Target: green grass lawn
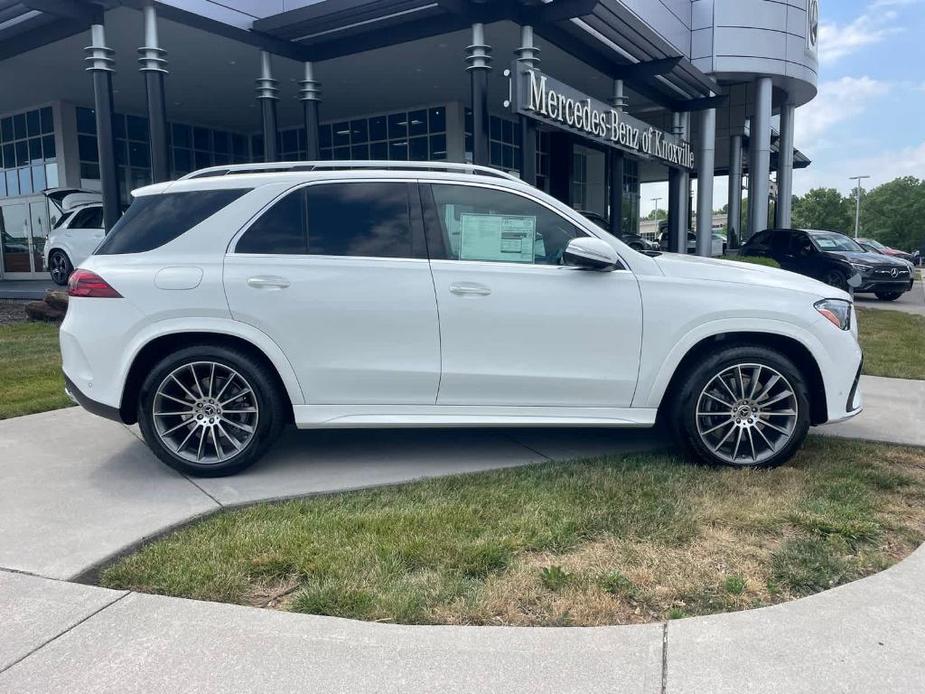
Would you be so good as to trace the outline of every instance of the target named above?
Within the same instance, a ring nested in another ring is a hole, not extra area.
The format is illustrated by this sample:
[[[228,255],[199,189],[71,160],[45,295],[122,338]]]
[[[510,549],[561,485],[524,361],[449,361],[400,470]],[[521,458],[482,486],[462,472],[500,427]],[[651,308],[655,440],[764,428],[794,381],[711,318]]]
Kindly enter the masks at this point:
[[[642,622],[770,605],[819,591],[878,571],[909,554],[925,538],[925,450],[812,437],[791,465],[772,471],[743,471],[690,466],[668,455],[644,454],[532,466],[224,511],[155,542],[104,571],[100,582],[109,587],[359,619],[411,623],[546,625],[591,625]]]
[[[864,353],[864,373],[870,375],[925,380],[925,317],[892,310],[858,308],[859,337]]]
[[[55,324],[26,322],[0,325],[0,419],[61,408],[71,404],[63,392],[64,382],[61,373],[61,364],[58,342],[58,330]]]

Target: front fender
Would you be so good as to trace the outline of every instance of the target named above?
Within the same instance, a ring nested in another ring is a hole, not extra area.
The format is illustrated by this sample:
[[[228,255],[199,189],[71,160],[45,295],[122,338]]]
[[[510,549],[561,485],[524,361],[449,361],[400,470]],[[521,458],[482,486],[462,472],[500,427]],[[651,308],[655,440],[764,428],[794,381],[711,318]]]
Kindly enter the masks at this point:
[[[804,346],[811,354],[825,376],[824,365],[828,363],[827,350],[820,340],[811,332],[791,323],[772,319],[762,319],[744,320],[737,318],[708,321],[695,327],[679,338],[661,361],[659,366],[654,366],[656,355],[649,355],[653,362],[653,368],[642,370],[632,407],[657,408],[661,402],[672,378],[684,357],[698,344],[706,339],[724,335],[739,333],[760,333],[791,338]]]

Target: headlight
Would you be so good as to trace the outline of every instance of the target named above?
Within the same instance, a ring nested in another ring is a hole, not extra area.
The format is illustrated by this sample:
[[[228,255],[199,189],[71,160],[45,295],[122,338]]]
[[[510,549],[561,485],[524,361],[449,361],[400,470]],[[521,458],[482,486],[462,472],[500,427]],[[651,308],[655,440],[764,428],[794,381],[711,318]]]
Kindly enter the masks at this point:
[[[857,270],[862,273],[866,273],[872,270],[873,268],[872,266],[858,263],[851,263],[851,266]]]
[[[847,301],[835,299],[825,299],[815,303],[814,306],[819,313],[839,329],[847,331],[851,328],[851,303]]]

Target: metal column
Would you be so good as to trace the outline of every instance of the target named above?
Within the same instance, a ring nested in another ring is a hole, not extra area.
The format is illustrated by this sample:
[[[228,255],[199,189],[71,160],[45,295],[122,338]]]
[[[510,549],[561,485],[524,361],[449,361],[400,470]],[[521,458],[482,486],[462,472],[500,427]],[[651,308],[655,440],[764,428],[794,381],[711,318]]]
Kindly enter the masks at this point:
[[[152,177],[154,183],[169,180],[171,171],[167,127],[165,88],[165,77],[168,73],[167,68],[166,51],[159,46],[156,8],[153,3],[143,6],[144,32],[144,45],[138,49],[140,68],[145,80]]]
[[[624,233],[623,224],[623,209],[624,189],[625,157],[623,152],[614,148],[609,151],[608,161],[609,173],[609,230],[611,234],[619,238]],[[615,109],[620,112],[624,111],[627,105],[627,100],[624,94],[624,83],[619,79],[614,81],[614,96],[612,102]]]
[[[522,159],[520,177],[527,183],[535,186],[537,177],[536,161],[537,157],[537,128],[534,120],[526,116],[520,116],[521,139],[520,144]],[[535,48],[533,26],[526,25],[521,27],[521,46],[515,51],[517,55],[517,61],[529,68],[537,68],[540,62],[538,55],[541,49]]]
[[[727,236],[728,240],[727,247],[732,250],[741,246],[742,236],[741,221],[742,189],[742,169],[743,159],[742,155],[743,135],[732,135],[730,139],[727,213]]]
[[[677,196],[677,210],[676,219],[672,227],[671,233],[674,238],[673,242],[677,253],[687,254],[688,250],[688,233],[690,229],[690,213],[691,181],[689,171],[680,167],[677,171],[676,183],[678,187]],[[690,113],[678,113],[674,129],[677,135],[683,139],[688,139],[690,132]]]
[[[777,178],[778,192],[775,220],[775,226],[779,228],[790,228],[792,224],[792,205],[794,146],[795,105],[788,100],[781,109],[780,124],[780,133]]]
[[[472,44],[467,47],[467,59],[471,85],[471,106],[473,118],[473,163],[483,165],[490,165],[489,126],[489,118],[487,88],[487,75],[491,69],[491,48],[485,44],[484,24],[475,22],[472,26]]]
[[[104,229],[108,232],[116,223],[120,215],[120,194],[115,152],[113,126],[113,101],[111,76],[114,69],[113,50],[106,46],[104,25],[100,22],[91,26],[91,46],[86,48],[87,71],[91,72],[93,89],[100,177],[103,200],[103,219]]]
[[[306,158],[310,161],[316,161],[320,159],[320,121],[319,110],[321,98],[321,90],[320,83],[314,79],[314,70],[312,62],[306,61],[304,65],[304,78],[300,83],[300,98],[303,103],[304,124],[306,133]]]
[[[754,84],[755,93],[750,130],[749,172],[749,197],[748,238],[767,227],[768,220],[769,198],[770,151],[772,97],[772,82],[770,77],[761,77]]]
[[[257,98],[261,105],[261,120],[264,145],[264,162],[276,162],[278,158],[277,139],[277,121],[278,81],[272,78],[271,57],[269,52],[262,50],[260,54],[261,62],[261,75],[257,81]]]
[[[696,253],[700,256],[709,257],[712,253],[712,231],[715,154],[716,126],[716,109],[706,109],[700,113],[699,130],[700,140],[697,154],[698,190],[696,244]]]
[[[678,230],[681,226],[681,187],[682,183],[680,169],[669,167],[668,174],[669,193],[668,200],[667,251],[672,252],[679,252],[680,248],[678,241],[679,235]],[[682,131],[681,114],[676,112],[672,114],[672,133],[679,136]]]

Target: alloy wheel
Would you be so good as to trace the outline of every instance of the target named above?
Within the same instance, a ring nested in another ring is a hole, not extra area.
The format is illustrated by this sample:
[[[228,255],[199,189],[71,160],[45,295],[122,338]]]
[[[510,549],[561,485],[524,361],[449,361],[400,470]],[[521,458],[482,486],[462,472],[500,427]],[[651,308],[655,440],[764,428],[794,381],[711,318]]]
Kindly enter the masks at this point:
[[[697,430],[702,442],[716,457],[729,464],[752,466],[765,462],[786,446],[793,438],[797,426],[799,402],[794,388],[781,373],[766,365],[749,363],[728,367],[710,379],[698,398],[696,412]]]
[[[66,256],[62,253],[56,252],[51,255],[50,261],[50,271],[53,279],[57,284],[62,285],[68,280],[68,271],[67,266],[68,262]]]
[[[235,370],[214,361],[198,361],[185,364],[170,373],[160,384],[153,400],[153,420],[157,434],[166,448],[184,460],[201,465],[220,464],[235,456],[251,442],[257,429],[259,409],[254,390],[245,378]]]

